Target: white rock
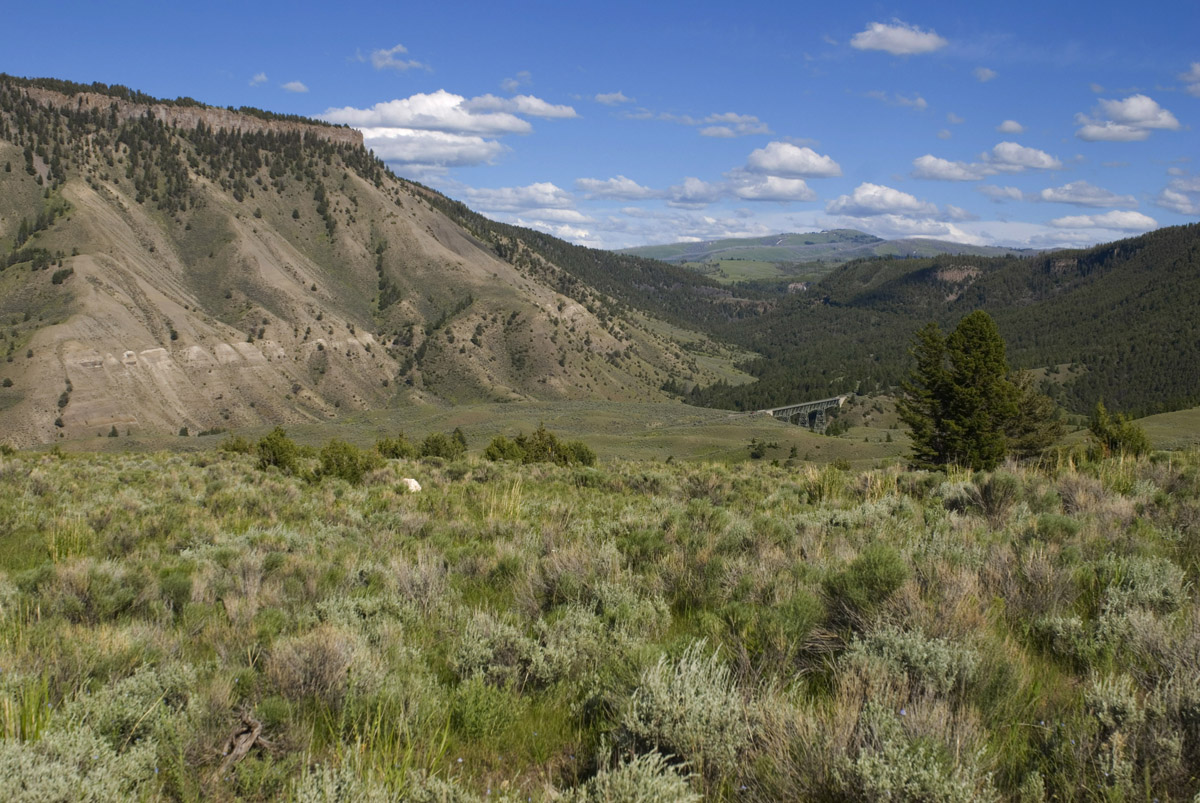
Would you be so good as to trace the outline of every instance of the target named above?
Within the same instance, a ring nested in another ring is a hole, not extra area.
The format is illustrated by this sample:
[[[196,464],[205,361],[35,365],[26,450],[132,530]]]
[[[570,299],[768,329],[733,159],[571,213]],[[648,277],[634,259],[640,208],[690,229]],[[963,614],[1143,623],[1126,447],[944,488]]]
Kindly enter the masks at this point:
[[[421,491],[421,486],[418,481],[412,478],[402,478],[401,483],[411,492],[417,492]]]

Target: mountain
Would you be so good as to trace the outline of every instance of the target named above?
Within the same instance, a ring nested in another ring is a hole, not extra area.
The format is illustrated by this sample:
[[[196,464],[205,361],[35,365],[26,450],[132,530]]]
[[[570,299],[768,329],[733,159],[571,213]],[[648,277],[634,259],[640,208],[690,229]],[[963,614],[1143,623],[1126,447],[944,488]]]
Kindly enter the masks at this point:
[[[619,253],[651,258],[674,263],[709,263],[727,260],[739,260],[785,264],[821,262],[832,265],[873,256],[924,257],[942,254],[993,256],[1034,252],[990,246],[974,246],[923,238],[910,238],[887,240],[852,229],[836,229],[821,232],[781,234],[755,238],[734,238],[703,242],[689,242],[624,249]]]
[[[777,296],[760,317],[712,329],[762,356],[745,367],[759,381],[734,387],[723,384],[695,390],[689,398],[696,403],[740,409],[757,409],[845,392],[886,390],[896,385],[909,369],[907,350],[914,332],[931,319],[948,329],[974,309],[986,309],[996,320],[1007,343],[1010,362],[1016,367],[1038,369],[1046,389],[1069,409],[1085,413],[1101,398],[1110,408],[1142,415],[1200,405],[1200,224],[1167,228],[1093,248],[1015,257],[940,256],[931,258],[861,260],[846,264],[800,292]]]
[[[436,192],[393,176],[350,129],[249,109],[219,109],[185,98],[165,102],[122,87],[0,76],[0,371],[0,423],[6,440],[22,444],[111,433],[201,431],[240,426],[322,420],[349,411],[403,403],[573,399],[666,400],[661,386],[682,376],[705,385],[736,374],[727,367],[735,353],[702,334],[681,329],[683,303],[727,318],[747,304],[705,279],[677,268],[546,241],[534,233],[485,223]]]

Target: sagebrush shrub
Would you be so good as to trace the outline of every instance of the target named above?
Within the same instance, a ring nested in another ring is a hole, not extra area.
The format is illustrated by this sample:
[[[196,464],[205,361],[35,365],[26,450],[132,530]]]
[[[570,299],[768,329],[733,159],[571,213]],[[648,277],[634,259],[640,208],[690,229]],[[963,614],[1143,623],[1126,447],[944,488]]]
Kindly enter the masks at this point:
[[[1097,578],[1101,586],[1105,588],[1105,605],[1110,608],[1123,609],[1131,607],[1142,607],[1161,613],[1177,610],[1185,598],[1185,576],[1183,570],[1166,557],[1108,556],[1096,565]]]
[[[640,592],[632,583],[605,580],[597,583],[592,589],[593,599],[598,614],[607,626],[626,638],[641,640],[653,640],[669,626],[671,617],[668,605],[660,596]]]
[[[971,756],[956,757],[930,741],[909,739],[895,713],[868,701],[860,718],[860,737],[863,743],[857,753],[844,761],[838,772],[843,789],[851,798],[869,801],[935,801],[939,803],[971,803],[998,799],[990,777],[975,766]]]
[[[884,661],[891,671],[906,673],[914,686],[942,695],[963,692],[974,677],[980,660],[977,652],[968,645],[955,643],[947,639],[928,637],[919,629],[906,630],[890,625],[884,625],[853,641],[844,659],[851,662],[868,658]]]
[[[139,786],[153,779],[157,746],[149,740],[120,750],[85,725],[64,725],[50,729],[37,741],[0,740],[0,789],[4,790],[5,800],[15,803],[113,803],[136,799]]]
[[[294,794],[295,803],[387,803],[395,798],[384,787],[361,778],[349,764],[345,762],[336,767],[321,765],[305,768],[297,783]]]
[[[1106,734],[1123,728],[1136,727],[1142,720],[1144,712],[1138,700],[1135,685],[1128,676],[1123,674],[1111,676],[1094,675],[1085,690],[1084,699],[1086,709],[1096,720]]]
[[[459,679],[464,680],[477,676],[490,683],[501,686],[520,682],[532,660],[536,647],[534,642],[513,625],[498,618],[486,611],[475,611],[462,627],[458,640],[449,657],[449,665]]]
[[[713,783],[736,772],[742,755],[750,741],[750,712],[745,701],[733,682],[729,668],[721,663],[717,654],[708,655],[705,642],[698,642],[689,647],[678,660],[673,661],[664,656],[652,667],[643,672],[639,685],[633,693],[622,721],[623,728],[636,744],[679,757],[708,782]]]
[[[655,750],[638,756],[614,767],[603,767],[589,780],[566,796],[567,803],[699,803],[701,796],[690,787],[688,780],[673,769],[662,755]]]
[[[152,739],[157,729],[173,724],[187,711],[195,686],[195,672],[190,666],[169,664],[161,667],[143,666],[128,677],[79,697],[66,706],[66,715],[74,721],[85,724],[115,747]]]
[[[619,652],[610,633],[594,613],[578,604],[571,604],[551,621],[539,619],[535,626],[537,641],[530,657],[529,676],[539,684],[548,685],[561,680],[570,679],[592,669],[602,661]]]

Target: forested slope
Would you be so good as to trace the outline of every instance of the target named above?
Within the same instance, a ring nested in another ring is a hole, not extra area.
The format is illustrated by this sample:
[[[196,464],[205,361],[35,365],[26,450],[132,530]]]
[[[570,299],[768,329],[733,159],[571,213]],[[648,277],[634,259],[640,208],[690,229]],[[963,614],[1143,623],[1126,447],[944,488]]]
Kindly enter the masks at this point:
[[[716,330],[763,355],[748,368],[760,381],[743,387],[716,386],[696,391],[691,398],[701,403],[749,410],[838,392],[883,390],[896,384],[908,369],[907,348],[913,332],[926,321],[937,321],[946,328],[974,309],[985,309],[998,321],[1014,367],[1052,367],[1050,389],[1069,409],[1085,410],[1101,397],[1117,409],[1145,414],[1200,404],[1200,324],[1194,310],[1200,309],[1200,225],[1173,227],[1084,250],[1055,252],[1032,257],[991,258],[947,256],[925,259],[854,261],[801,293],[781,296],[766,314]]]

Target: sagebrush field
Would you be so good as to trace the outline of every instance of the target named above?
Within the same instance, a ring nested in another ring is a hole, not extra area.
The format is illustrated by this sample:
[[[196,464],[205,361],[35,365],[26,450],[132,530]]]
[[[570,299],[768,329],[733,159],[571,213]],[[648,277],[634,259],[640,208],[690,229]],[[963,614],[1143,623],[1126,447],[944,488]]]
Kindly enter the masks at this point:
[[[895,467],[853,472],[813,465],[612,463],[590,468],[437,459],[387,461],[357,483],[260,469],[255,455],[216,450],[184,455],[9,454],[0,461],[0,784],[14,800],[799,800],[1192,800],[1200,771],[1200,453],[1160,453],[1137,461],[1061,457],[1034,468],[1008,465],[988,474],[911,472]],[[418,479],[422,491],[406,493],[403,477]]]

